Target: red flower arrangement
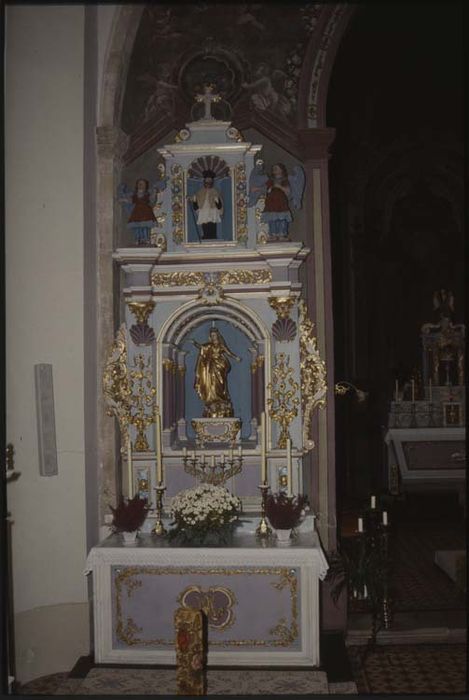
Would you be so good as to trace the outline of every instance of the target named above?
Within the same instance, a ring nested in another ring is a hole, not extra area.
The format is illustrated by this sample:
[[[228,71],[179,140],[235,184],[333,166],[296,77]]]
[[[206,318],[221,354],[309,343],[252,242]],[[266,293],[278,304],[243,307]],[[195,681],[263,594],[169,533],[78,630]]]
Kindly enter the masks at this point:
[[[303,516],[308,503],[307,497],[303,495],[292,496],[288,496],[281,491],[280,493],[267,495],[266,502],[266,514],[271,524],[275,529],[280,530],[284,529],[287,530],[296,527],[300,522]]]
[[[148,513],[147,499],[141,499],[137,493],[132,499],[124,500],[122,497],[116,509],[110,506],[113,516],[112,528],[114,532],[132,532],[136,531],[143,525]]]

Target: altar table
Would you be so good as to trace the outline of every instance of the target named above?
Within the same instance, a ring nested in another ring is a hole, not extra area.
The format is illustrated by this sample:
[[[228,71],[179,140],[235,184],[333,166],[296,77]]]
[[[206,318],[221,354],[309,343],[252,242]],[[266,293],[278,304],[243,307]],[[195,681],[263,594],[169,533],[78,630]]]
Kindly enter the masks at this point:
[[[174,629],[173,617],[175,609],[181,606],[203,608],[208,618],[209,665],[258,666],[319,666],[319,581],[326,576],[328,565],[315,531],[300,532],[289,547],[279,546],[275,539],[261,544],[252,532],[243,531],[234,538],[232,545],[225,547],[178,547],[148,534],[140,534],[136,546],[123,546],[120,536],[115,533],[90,551],[87,562],[87,573],[93,574],[95,663],[156,664],[175,664]]]

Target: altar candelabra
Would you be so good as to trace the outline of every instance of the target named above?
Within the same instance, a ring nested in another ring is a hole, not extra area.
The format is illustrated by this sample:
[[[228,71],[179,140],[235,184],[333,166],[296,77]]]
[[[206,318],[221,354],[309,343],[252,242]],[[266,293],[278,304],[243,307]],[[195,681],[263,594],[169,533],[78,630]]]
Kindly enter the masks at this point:
[[[390,533],[388,515],[387,511],[382,511],[376,508],[376,497],[371,495],[371,505],[358,520],[358,529],[354,536],[353,551],[349,555],[351,570],[349,571],[350,597],[354,600],[370,603],[372,615],[372,628],[371,645],[375,644],[379,628],[390,629],[392,621],[392,608],[390,594],[391,561],[390,554]]]
[[[242,471],[243,461],[242,451],[240,447],[236,456],[231,449],[227,457],[223,452],[218,459],[214,454],[208,459],[204,452],[198,456],[194,450],[190,457],[184,449],[183,460],[184,470],[201,482],[215,485],[219,485],[225,483],[229,479]]]

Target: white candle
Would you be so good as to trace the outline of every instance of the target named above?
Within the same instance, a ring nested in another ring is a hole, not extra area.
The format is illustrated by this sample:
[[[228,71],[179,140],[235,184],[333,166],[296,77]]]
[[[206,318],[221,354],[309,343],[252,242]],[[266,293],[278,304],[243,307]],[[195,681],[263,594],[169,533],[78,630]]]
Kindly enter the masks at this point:
[[[183,459],[186,460],[187,458],[187,448],[185,447],[183,447]]]
[[[225,454],[223,451],[221,454],[221,462],[224,466],[225,462]]]
[[[388,525],[388,515],[386,511],[383,511],[382,518],[383,525]]]
[[[412,378],[411,383],[411,398],[413,404],[415,401],[415,382]]]
[[[361,533],[363,532],[363,518],[359,517],[358,520],[358,532]]]
[[[371,497],[371,509],[375,509],[376,507],[376,498],[373,494]]]
[[[261,483],[263,484],[267,482],[267,472],[266,457],[265,434],[266,430],[265,421],[265,412],[262,412],[261,415]]]
[[[215,466],[215,456],[213,455],[211,455],[211,467],[214,468]]]
[[[398,381],[396,378],[395,383],[395,401],[398,402],[399,398],[399,388]]]
[[[191,454],[191,458],[194,462],[195,460],[195,451],[192,451]]]
[[[163,473],[162,454],[161,431],[161,417],[158,411],[156,419],[156,454],[157,476],[157,481],[158,485],[163,484]]]
[[[232,447],[229,451],[229,460],[232,461],[233,461],[233,459],[234,453]]]
[[[357,591],[355,588],[353,591],[353,598],[357,598]]]
[[[364,598],[366,599],[368,597],[368,593],[366,583],[364,586]]]
[[[432,402],[432,380],[430,377],[429,382],[429,401]]]
[[[289,437],[287,440],[287,495],[290,496],[292,495],[292,467],[291,444],[291,440]]]
[[[238,457],[241,458],[242,456],[242,448],[240,445],[238,448]]]
[[[129,435],[127,443],[127,456],[128,478],[128,497],[129,499],[133,498],[133,477],[132,454],[132,444],[130,434],[130,427],[129,430]]]

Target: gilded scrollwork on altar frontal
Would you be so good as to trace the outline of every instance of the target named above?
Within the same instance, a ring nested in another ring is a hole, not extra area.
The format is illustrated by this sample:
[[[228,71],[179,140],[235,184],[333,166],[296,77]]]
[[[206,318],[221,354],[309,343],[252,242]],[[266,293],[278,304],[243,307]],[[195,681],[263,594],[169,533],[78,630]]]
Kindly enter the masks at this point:
[[[131,385],[128,371],[127,354],[126,325],[122,324],[117,332],[116,337],[112,345],[103,373],[103,390],[104,396],[107,406],[107,414],[112,417],[116,417],[123,435],[128,434],[128,426],[131,410]]]
[[[284,449],[287,445],[287,440],[290,436],[289,429],[290,424],[298,414],[298,407],[300,400],[298,395],[300,387],[298,383],[294,380],[294,368],[290,366],[290,357],[282,352],[275,355],[275,364],[272,370],[272,380],[267,386],[270,396],[267,400],[270,418],[280,424],[280,433],[277,444],[277,448]]]
[[[127,587],[127,581],[133,577],[174,575],[178,577],[188,575],[208,576],[212,575],[231,576],[278,576],[278,580],[269,582],[271,586],[280,592],[287,588],[290,601],[290,611],[289,620],[282,616],[278,621],[268,632],[275,637],[271,639],[226,639],[209,641],[209,647],[229,648],[234,647],[262,647],[267,648],[290,647],[299,639],[298,579],[296,570],[283,567],[268,566],[264,567],[212,567],[202,568],[198,567],[138,566],[131,566],[115,571],[114,581],[115,609],[116,613],[115,622],[115,633],[118,640],[128,646],[175,646],[175,639],[157,638],[146,639],[137,635],[143,631],[131,617],[125,617],[122,604],[123,587]]]
[[[174,164],[171,169],[171,194],[172,202],[171,206],[172,210],[172,222],[173,230],[172,235],[174,243],[178,245],[182,243],[184,239],[184,222],[185,218],[184,205],[184,188],[183,169],[180,164]]]
[[[206,591],[197,585],[191,585],[179,594],[178,599],[178,603],[183,607],[191,609],[199,609],[203,611],[207,617],[208,624],[210,628],[216,631],[222,631],[232,626],[235,621],[234,607],[237,601],[234,592],[225,586],[210,586]]]
[[[236,164],[234,172],[236,208],[236,238],[238,242],[242,242],[246,241],[248,237],[247,216],[247,196],[246,173],[245,163],[241,162]]]
[[[303,449],[308,451],[314,448],[314,442],[311,438],[311,424],[312,414],[314,410],[325,406],[327,388],[326,381],[326,367],[324,362],[321,358],[317,346],[317,341],[314,335],[314,325],[308,316],[306,302],[300,299],[299,306],[299,333],[301,389],[303,421]]]

